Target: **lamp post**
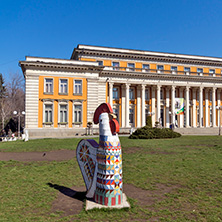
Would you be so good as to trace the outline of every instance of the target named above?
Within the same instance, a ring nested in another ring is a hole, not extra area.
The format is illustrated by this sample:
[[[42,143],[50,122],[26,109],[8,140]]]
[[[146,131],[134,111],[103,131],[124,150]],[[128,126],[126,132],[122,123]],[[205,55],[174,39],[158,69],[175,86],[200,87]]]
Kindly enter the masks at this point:
[[[219,137],[221,134],[221,114],[222,106],[217,106],[216,108],[219,112],[219,117],[218,115],[219,121],[218,120],[219,123]]]
[[[25,115],[25,111],[20,112],[20,109],[17,113],[17,111],[13,111],[13,114],[17,116],[18,118],[18,139],[20,139],[20,119],[22,115]]]

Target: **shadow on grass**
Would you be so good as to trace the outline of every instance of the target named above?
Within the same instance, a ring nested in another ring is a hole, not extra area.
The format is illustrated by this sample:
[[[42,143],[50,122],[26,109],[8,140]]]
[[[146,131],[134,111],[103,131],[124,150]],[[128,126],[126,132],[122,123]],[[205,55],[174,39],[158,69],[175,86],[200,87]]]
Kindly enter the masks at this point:
[[[72,189],[68,188],[64,186],[56,185],[58,184],[47,183],[48,186],[55,189],[59,191],[63,194],[67,196],[78,200],[83,201],[86,199],[86,192],[82,192],[76,191]]]

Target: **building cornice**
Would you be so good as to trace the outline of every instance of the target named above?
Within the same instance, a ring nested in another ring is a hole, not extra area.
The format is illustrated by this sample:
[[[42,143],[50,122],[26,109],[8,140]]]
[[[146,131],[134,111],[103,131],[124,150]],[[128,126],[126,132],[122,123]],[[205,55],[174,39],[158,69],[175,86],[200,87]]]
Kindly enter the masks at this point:
[[[20,61],[19,63],[22,69],[23,73],[27,73],[26,72],[27,69],[36,70],[40,70],[61,71],[72,72],[76,71],[81,72],[90,72],[97,73],[102,71],[103,67],[101,66],[95,66],[83,64],[84,65],[78,64],[68,64],[58,63],[42,62],[36,61],[38,62],[30,61]]]
[[[199,82],[218,83],[222,83],[222,79],[221,77],[217,77],[199,76],[186,75],[168,74],[151,73],[145,72],[147,73],[141,72],[118,71],[110,70],[104,70],[98,75],[101,77],[112,77],[127,78],[125,79],[131,78],[133,79],[134,78],[158,80],[185,81],[189,82],[190,81],[195,82]]]
[[[145,54],[139,52],[141,51],[133,50],[133,53],[129,52],[114,51],[102,50],[97,50],[81,48],[82,49],[76,48],[73,53],[71,59],[77,59],[82,56],[93,57],[106,57],[118,59],[127,59],[140,60],[158,62],[168,62],[185,64],[196,65],[213,66],[217,66],[222,67],[222,58],[218,58],[201,56],[191,56],[178,54],[160,53],[153,54],[149,53]]]

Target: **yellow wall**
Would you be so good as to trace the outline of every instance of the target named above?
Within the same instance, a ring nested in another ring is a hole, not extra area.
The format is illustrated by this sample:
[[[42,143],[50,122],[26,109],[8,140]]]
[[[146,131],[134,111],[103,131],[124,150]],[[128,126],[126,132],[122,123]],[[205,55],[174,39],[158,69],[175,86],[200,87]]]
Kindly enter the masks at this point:
[[[54,127],[58,127],[58,100],[65,99],[63,100],[68,100],[68,127],[72,127],[73,106],[72,100],[83,100],[82,106],[83,124],[82,122],[83,127],[87,127],[87,80],[84,78],[63,77],[62,77],[41,76],[39,78],[39,107],[38,122],[39,122],[38,126],[41,127],[43,126],[43,104],[42,100],[45,99],[50,99],[54,100],[54,108],[53,112],[54,116]],[[66,95],[60,95],[59,92],[59,79],[68,79],[68,94]],[[45,94],[44,91],[44,79],[47,78],[52,78],[53,80],[53,94]],[[81,79],[82,81],[82,95],[73,95],[73,85],[74,79]]]

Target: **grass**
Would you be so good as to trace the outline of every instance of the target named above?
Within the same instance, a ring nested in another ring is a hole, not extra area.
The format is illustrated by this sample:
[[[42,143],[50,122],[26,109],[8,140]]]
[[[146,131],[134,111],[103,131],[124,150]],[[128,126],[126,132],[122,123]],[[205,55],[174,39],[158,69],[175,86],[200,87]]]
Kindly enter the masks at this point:
[[[184,136],[180,138],[163,140],[131,140],[125,137],[121,137],[121,142],[123,149],[123,166],[124,184],[131,184],[138,189],[138,197],[129,198],[132,208],[128,210],[94,210],[86,212],[83,210],[77,215],[64,217],[61,211],[52,212],[52,203],[58,195],[58,191],[48,186],[47,183],[57,184],[63,186],[69,187],[76,186],[85,186],[75,157],[71,161],[53,162],[32,162],[0,161],[0,173],[1,177],[0,194],[0,221],[112,221],[127,221],[131,220],[136,221],[142,220],[173,221],[222,221],[222,193],[221,189],[222,185],[222,137],[216,136]],[[8,143],[0,143],[0,149],[5,152],[8,151],[35,151],[39,148],[43,151],[58,149],[75,149],[79,140],[75,139],[66,139],[62,140],[50,139],[44,140],[31,140],[26,143],[19,141]],[[140,199],[141,191],[146,201],[141,206]],[[13,148],[9,144],[15,144]],[[148,202],[151,198],[154,202]]]

